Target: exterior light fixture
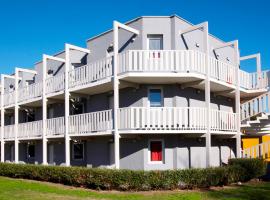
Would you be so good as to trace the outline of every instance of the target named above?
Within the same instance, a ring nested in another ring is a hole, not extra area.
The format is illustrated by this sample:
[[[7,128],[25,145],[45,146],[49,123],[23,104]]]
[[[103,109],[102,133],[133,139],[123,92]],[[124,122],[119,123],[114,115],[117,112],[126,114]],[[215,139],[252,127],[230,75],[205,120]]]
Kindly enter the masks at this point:
[[[199,45],[201,44],[197,43],[194,45],[198,48],[201,46]]]

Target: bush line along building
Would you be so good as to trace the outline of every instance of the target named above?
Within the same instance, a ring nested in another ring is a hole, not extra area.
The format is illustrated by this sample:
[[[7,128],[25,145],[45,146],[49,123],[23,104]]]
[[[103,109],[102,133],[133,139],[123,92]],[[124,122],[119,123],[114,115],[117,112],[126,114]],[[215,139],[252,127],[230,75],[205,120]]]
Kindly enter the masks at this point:
[[[35,64],[35,70],[16,68],[13,75],[1,75],[1,162],[18,162],[58,165],[75,165],[91,167],[108,167],[124,169],[152,170],[157,169],[175,169],[216,166],[226,163],[230,157],[241,157],[241,123],[248,124],[250,117],[257,115],[253,110],[253,104],[247,102],[261,99],[261,95],[265,95],[263,105],[269,106],[268,96],[269,72],[261,70],[259,54],[245,57],[239,57],[238,41],[225,42],[208,33],[208,22],[194,25],[177,16],[150,16],[137,18],[124,24],[114,21],[113,29],[87,40],[87,48],[66,44],[64,51],[53,56],[43,55],[43,60]],[[240,66],[240,60],[257,58],[257,68],[253,74],[243,71]]]

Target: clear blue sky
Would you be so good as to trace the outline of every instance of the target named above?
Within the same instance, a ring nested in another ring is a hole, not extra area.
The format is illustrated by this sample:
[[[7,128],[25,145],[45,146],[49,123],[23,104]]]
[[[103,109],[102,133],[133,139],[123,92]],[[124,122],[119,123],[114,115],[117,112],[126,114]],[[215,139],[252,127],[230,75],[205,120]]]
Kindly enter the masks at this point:
[[[121,22],[125,22],[136,17],[143,15],[169,15],[176,14],[195,24],[205,21],[209,22],[209,29],[211,33],[226,41],[230,41],[235,39],[239,40],[241,55],[245,55],[254,53],[261,52],[262,58],[263,69],[270,69],[270,1],[266,0],[203,0],[138,0],[134,1],[124,0],[97,1],[91,0],[0,0],[0,73],[12,73],[15,67],[21,67],[32,68],[35,62],[41,60],[42,53],[53,54],[63,49],[65,42],[81,46],[86,46],[85,40],[112,27],[112,21],[117,20]],[[251,63],[247,63],[246,71],[253,71],[250,66]]]

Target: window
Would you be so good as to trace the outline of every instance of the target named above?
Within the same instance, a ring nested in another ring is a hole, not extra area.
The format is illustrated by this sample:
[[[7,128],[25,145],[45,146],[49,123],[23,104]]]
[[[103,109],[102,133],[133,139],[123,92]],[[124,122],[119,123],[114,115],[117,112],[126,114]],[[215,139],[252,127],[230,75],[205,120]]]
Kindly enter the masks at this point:
[[[163,35],[149,35],[147,36],[148,40],[148,50],[163,50]]]
[[[27,152],[28,158],[34,158],[35,156],[35,145],[31,144],[29,144],[28,147]]]
[[[149,97],[150,107],[161,107],[163,103],[162,90],[157,88],[158,89],[149,89]]]
[[[161,140],[157,141],[150,141],[150,162],[162,162],[163,160],[163,141]]]
[[[74,143],[73,146],[73,160],[83,160],[84,158],[84,143]]]

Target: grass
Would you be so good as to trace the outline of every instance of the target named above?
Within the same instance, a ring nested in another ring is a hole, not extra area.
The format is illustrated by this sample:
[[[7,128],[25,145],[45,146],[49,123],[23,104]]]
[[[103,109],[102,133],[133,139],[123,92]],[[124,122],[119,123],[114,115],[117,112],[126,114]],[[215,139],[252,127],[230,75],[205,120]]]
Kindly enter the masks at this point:
[[[270,199],[269,190],[270,192],[270,182],[249,183],[244,185],[224,188],[216,188],[203,191],[166,191],[144,192],[134,192],[130,193],[111,191],[99,192],[81,188],[77,188],[55,184],[33,181],[0,177],[0,199],[3,200],[7,199],[8,200],[18,199],[23,200],[25,199],[40,200],[64,199],[69,200],[92,199],[96,200],[100,199],[105,200],[136,200],[140,199],[145,200],[207,200],[205,199],[214,200],[220,199],[223,200],[265,200]]]

